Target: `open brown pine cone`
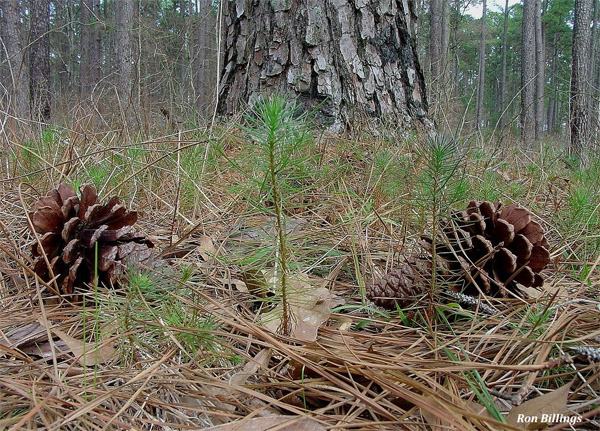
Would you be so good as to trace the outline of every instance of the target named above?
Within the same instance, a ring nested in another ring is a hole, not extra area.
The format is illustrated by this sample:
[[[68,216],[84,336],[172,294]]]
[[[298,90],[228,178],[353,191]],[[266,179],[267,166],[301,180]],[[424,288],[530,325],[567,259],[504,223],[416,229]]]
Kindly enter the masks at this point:
[[[34,258],[33,269],[45,282],[55,278],[61,294],[72,294],[75,287],[83,288],[92,283],[96,274],[99,282],[108,285],[116,285],[127,265],[135,262],[151,263],[153,243],[143,235],[135,232],[134,225],[137,220],[137,212],[128,210],[117,195],[113,197],[104,205],[99,203],[95,186],[88,184],[80,186],[80,198],[71,185],[63,183],[36,202],[29,216],[35,232],[41,236],[32,245],[31,250]]]
[[[506,297],[511,292],[520,296],[518,285],[529,287],[539,287],[543,285],[543,278],[540,273],[550,261],[547,241],[542,226],[534,220],[530,212],[518,204],[504,206],[500,203],[493,204],[488,201],[481,202],[472,200],[466,210],[455,213],[442,229],[444,234],[436,247],[438,256],[448,262],[452,273],[462,280],[462,288],[456,288],[469,295],[477,295],[480,291],[488,295]]]

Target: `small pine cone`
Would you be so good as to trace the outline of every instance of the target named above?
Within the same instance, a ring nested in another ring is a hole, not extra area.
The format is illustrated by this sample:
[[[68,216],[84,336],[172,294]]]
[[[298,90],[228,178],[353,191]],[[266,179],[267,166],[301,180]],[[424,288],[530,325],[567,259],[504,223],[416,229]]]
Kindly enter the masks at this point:
[[[78,197],[74,189],[69,185],[63,183],[33,204],[33,211],[29,215],[34,229],[40,236],[40,241],[32,244],[31,250],[34,258],[33,269],[45,281],[51,280],[54,276],[62,294],[72,294],[75,287],[82,287],[92,282],[97,271],[99,281],[108,285],[116,284],[127,264],[135,262],[146,263],[151,260],[153,243],[143,235],[134,232],[134,225],[137,220],[137,212],[127,210],[118,196],[112,197],[104,206],[98,202],[96,189],[91,184],[82,185],[80,189],[81,197]],[[50,265],[51,271],[44,258],[44,253]]]
[[[366,295],[375,305],[394,310],[396,302],[401,307],[406,307],[415,303],[426,291],[428,287],[431,271],[431,264],[428,260],[414,259],[403,264],[382,277],[373,281],[366,286]]]

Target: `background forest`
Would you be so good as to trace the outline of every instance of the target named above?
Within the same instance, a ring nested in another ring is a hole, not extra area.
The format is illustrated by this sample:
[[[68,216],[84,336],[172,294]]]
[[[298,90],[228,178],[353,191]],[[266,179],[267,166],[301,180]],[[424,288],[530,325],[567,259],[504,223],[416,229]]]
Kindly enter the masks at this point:
[[[600,429],[600,298],[600,31],[600,0],[221,0],[0,0],[0,430],[190,430],[441,430]]]
[[[20,118],[29,118],[29,107],[44,105],[43,112],[36,108],[32,115],[54,123],[82,117],[84,112],[73,112],[80,105],[86,107],[85,114],[101,119],[128,110],[135,120],[133,126],[146,133],[161,115],[192,122],[211,118],[216,98],[218,55],[218,5],[208,1],[103,1],[97,0],[52,2],[48,0],[25,2],[2,0],[2,46],[0,54],[3,105]],[[518,134],[521,105],[522,71],[524,67],[533,67],[535,80],[543,82],[535,97],[537,130],[541,134],[566,138],[569,134],[569,103],[572,65],[574,0],[555,0],[539,2],[535,20],[524,24],[534,30],[537,38],[525,50],[540,46],[533,57],[535,65],[523,64],[523,4],[516,2],[497,2],[485,5],[484,21],[468,13],[477,1],[418,1],[418,52],[427,75],[430,112],[442,129],[451,133],[459,124],[462,134],[478,130]],[[586,59],[590,77],[586,93],[589,97],[591,122],[597,130],[600,35],[597,31],[598,7],[595,0],[587,18],[591,24],[590,49]]]

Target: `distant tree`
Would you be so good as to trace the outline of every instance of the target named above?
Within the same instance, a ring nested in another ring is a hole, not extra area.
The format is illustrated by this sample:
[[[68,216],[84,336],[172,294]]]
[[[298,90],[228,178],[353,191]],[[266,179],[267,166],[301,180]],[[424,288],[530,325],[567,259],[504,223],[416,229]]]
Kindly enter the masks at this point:
[[[429,66],[430,80],[429,91],[431,106],[433,110],[437,109],[439,104],[442,75],[442,71],[444,67],[443,50],[442,43],[443,45],[443,15],[442,6],[444,2],[440,0],[429,0]]]
[[[4,52],[5,65],[3,66],[2,77],[8,88],[8,94],[10,105],[10,113],[20,118],[29,118],[28,95],[28,86],[26,80],[26,70],[25,57],[21,42],[19,28],[20,28],[19,5],[17,0],[0,0],[0,8],[1,12],[0,23],[0,36],[2,40],[0,47]]]
[[[571,131],[570,148],[573,154],[581,157],[587,144],[589,129],[589,68],[591,28],[590,25],[592,4],[592,0],[575,0],[575,15],[573,29],[572,60],[570,100],[570,127]]]
[[[240,0],[223,3],[226,33],[224,50],[225,60],[222,68],[219,103],[219,112],[228,114],[238,111],[258,93],[280,89],[296,95],[308,110],[319,105],[317,117],[324,121],[331,121],[337,126],[350,126],[360,114],[397,122],[429,125],[424,79],[416,50],[415,36],[415,0],[381,0],[371,1],[337,0]]]
[[[546,29],[548,45],[548,59],[549,67],[546,72],[549,74],[547,98],[548,102],[547,129],[554,132],[561,130],[564,124],[569,124],[569,98],[571,73],[572,41],[572,29],[570,25],[573,21],[574,0],[552,0],[547,2],[547,7],[543,19]]]
[[[116,10],[116,29],[115,42],[118,72],[118,76],[117,89],[120,101],[123,107],[127,107],[131,104],[132,100],[133,62],[133,47],[132,32],[135,7],[135,0],[120,0],[115,2]]]
[[[545,102],[544,98],[546,81],[545,76],[546,65],[545,44],[545,36],[544,25],[542,17],[542,0],[536,0],[535,11],[535,71],[536,75],[535,90],[535,135],[536,139],[540,138],[543,132],[545,119],[544,113],[545,109]]]
[[[99,21],[100,7],[100,0],[81,0],[80,4],[81,12],[80,53],[80,96],[82,99],[90,96],[94,86],[100,80],[101,62],[101,37]]]
[[[484,121],[483,116],[484,93],[485,89],[485,64],[486,42],[486,13],[487,7],[486,0],[483,0],[482,5],[481,31],[480,40],[478,70],[478,84],[477,89],[476,112],[476,129],[480,131]]]
[[[30,0],[31,26],[29,45],[30,43],[29,54],[30,100],[31,114],[34,119],[45,122],[49,122],[51,115],[51,95],[50,80],[51,76],[50,63],[50,39],[49,35],[50,25],[50,0]]]
[[[521,48],[521,112],[520,116],[521,134],[522,141],[529,148],[535,140],[535,108],[534,104],[535,90],[535,12],[536,0],[523,0],[523,7],[522,33]]]
[[[216,52],[214,32],[215,30],[216,18],[212,4],[212,0],[200,0],[198,3],[199,24],[197,26],[196,35],[197,47],[198,49],[196,63],[196,85],[198,98],[197,105],[200,110],[205,117],[214,110],[214,104],[213,102],[216,98]]]
[[[503,127],[506,121],[506,102],[507,90],[506,86],[507,80],[507,45],[508,27],[509,5],[509,0],[505,0],[505,3],[503,15],[503,25],[502,48],[501,73],[500,82],[500,112],[499,127]]]

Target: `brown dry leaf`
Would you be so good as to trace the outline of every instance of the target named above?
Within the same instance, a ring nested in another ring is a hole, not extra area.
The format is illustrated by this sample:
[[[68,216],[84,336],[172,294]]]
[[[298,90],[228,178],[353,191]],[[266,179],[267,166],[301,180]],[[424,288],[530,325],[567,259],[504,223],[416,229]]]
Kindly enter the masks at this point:
[[[573,381],[553,391],[527,401],[518,406],[514,407],[509,413],[506,418],[507,424],[518,426],[526,425],[526,429],[533,429],[544,428],[547,424],[542,421],[544,414],[550,415],[555,414],[560,414],[565,412],[570,388],[573,382]],[[526,423],[521,419],[524,417],[532,418],[536,416],[537,422]]]
[[[214,245],[212,239],[208,236],[202,235],[200,239],[200,245],[196,249],[204,261],[207,262],[214,260],[214,256],[217,254],[217,250]]]
[[[242,371],[235,374],[230,378],[230,385],[244,385],[249,377],[256,374],[260,368],[267,369],[270,361],[272,352],[271,348],[265,348],[258,352],[254,359],[254,360],[248,362],[244,367]]]
[[[20,348],[32,343],[47,340],[47,332],[45,327],[38,322],[34,322],[20,327],[14,328],[5,335],[0,336],[0,342],[11,348]]]
[[[343,303],[344,300],[332,294],[327,288],[321,287],[314,287],[322,283],[312,283],[306,274],[300,273],[290,274],[288,278],[289,285],[288,302],[290,312],[293,316],[292,326],[290,336],[306,342],[311,342],[316,340],[319,327],[328,320],[331,313],[331,308]],[[283,307],[280,303],[276,308],[263,316],[266,327],[275,332],[281,325],[283,311]],[[275,284],[275,277],[267,277],[268,282]]]
[[[256,418],[248,420],[243,419],[234,423],[224,424],[206,429],[212,431],[266,431],[272,429],[291,431],[325,431],[326,427],[311,419],[294,416],[268,416],[270,417]]]
[[[264,271],[259,269],[253,269],[249,268],[244,270],[242,274],[243,279],[247,287],[247,291],[252,294],[262,298],[266,297],[267,286],[267,282],[265,276]]]
[[[244,293],[248,293],[249,291],[248,287],[247,287],[246,283],[241,280],[232,278],[217,278],[217,280],[223,283],[223,284],[234,288],[240,292]]]
[[[51,343],[47,341],[37,344],[29,345],[21,349],[22,352],[29,355],[33,355],[38,356],[42,358],[48,358],[52,357],[52,347],[54,347],[57,354],[58,355],[64,352],[69,352],[70,348],[62,340],[58,340]]]
[[[115,350],[110,343],[96,345],[91,343],[86,344],[81,340],[76,339],[56,328],[51,328],[51,331],[59,337],[69,348],[80,364],[87,366],[92,366],[108,362],[115,355]]]

